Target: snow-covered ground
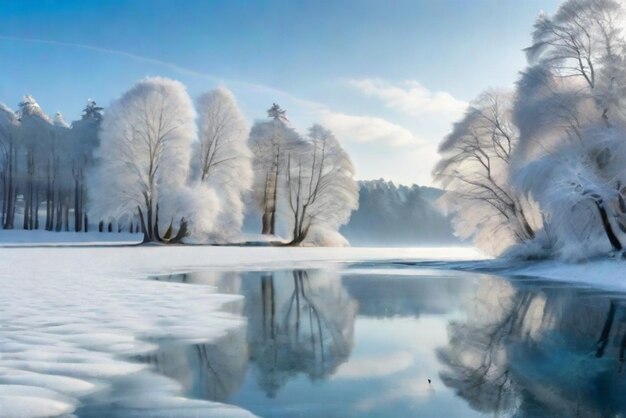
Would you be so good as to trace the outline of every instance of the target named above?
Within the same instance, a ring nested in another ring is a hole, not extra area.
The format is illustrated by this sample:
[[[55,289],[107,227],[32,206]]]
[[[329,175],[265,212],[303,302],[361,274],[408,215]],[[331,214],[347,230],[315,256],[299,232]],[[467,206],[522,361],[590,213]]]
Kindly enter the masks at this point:
[[[242,318],[223,312],[221,306],[239,296],[218,294],[211,286],[190,286],[171,282],[144,280],[149,275],[191,270],[223,268],[234,269],[258,269],[294,266],[313,267],[336,262],[367,260],[426,260],[434,258],[454,260],[476,258],[479,254],[468,248],[427,249],[315,248],[141,246],[134,247],[0,248],[0,390],[0,417],[66,416],[76,410],[83,399],[109,393],[116,382],[131,378],[138,390],[116,397],[116,404],[128,415],[149,416],[153,408],[159,408],[161,416],[251,416],[247,411],[221,404],[183,398],[177,383],[153,373],[146,365],[132,361],[130,357],[156,349],[154,341],[163,338],[192,343],[204,342],[220,337],[235,327],[246,326]]]
[[[508,267],[503,272],[503,274],[519,275],[539,277],[554,280],[587,284],[594,287],[611,290],[626,291],[626,261],[619,259],[596,259],[581,263],[566,263],[558,261],[551,261],[529,262]]]
[[[0,230],[0,246],[82,246],[105,245],[130,245],[142,242],[142,234],[120,233],[101,233],[97,231],[86,232],[57,232],[41,230],[26,231],[24,230]]]

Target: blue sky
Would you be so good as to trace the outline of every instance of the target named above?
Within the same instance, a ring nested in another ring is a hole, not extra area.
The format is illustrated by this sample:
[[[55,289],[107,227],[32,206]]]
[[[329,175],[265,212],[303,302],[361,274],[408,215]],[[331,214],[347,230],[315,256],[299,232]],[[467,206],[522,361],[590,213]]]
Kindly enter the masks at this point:
[[[16,1],[0,0],[0,100],[15,108],[24,94],[33,94],[48,113],[62,112],[69,121],[78,117],[87,97],[105,106],[119,96],[137,80],[152,75],[170,76],[186,84],[192,97],[221,84],[233,90],[249,122],[262,117],[273,101],[286,108],[295,128],[303,131],[313,122],[321,122],[333,129],[353,157],[359,179],[384,177],[402,183],[429,184],[431,167],[436,160],[436,145],[449,130],[452,122],[460,116],[466,103],[486,88],[512,86],[525,62],[522,49],[529,44],[532,25],[540,10],[550,13],[558,7],[558,0],[518,0],[306,1],[114,0],[104,1],[64,0]]]

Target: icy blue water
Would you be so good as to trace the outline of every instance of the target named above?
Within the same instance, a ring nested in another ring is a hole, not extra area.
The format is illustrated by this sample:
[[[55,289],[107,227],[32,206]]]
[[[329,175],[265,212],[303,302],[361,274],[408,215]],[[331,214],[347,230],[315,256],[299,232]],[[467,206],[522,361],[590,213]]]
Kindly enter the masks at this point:
[[[532,278],[502,278],[495,275],[434,270],[429,266],[367,264],[332,269],[237,272],[201,272],[155,277],[160,280],[215,286],[218,292],[244,295],[243,301],[230,304],[227,310],[246,316],[248,324],[213,343],[193,345],[162,344],[158,351],[137,360],[150,363],[154,370],[181,383],[187,396],[237,405],[263,417],[470,417],[474,416],[565,417],[619,416],[626,412],[626,377],[622,371],[626,341],[626,295],[565,283],[555,283]]]

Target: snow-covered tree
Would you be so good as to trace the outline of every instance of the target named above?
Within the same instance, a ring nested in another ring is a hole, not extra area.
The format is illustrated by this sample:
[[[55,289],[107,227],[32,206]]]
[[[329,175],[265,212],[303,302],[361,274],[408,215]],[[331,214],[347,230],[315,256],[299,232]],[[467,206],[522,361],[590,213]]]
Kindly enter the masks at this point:
[[[42,189],[42,180],[46,175],[44,165],[39,163],[44,161],[47,146],[53,138],[53,121],[43,111],[35,99],[28,94],[19,105],[18,115],[20,120],[21,141],[23,145],[22,163],[25,168],[22,172],[22,194],[24,199],[23,224],[23,229],[38,229],[39,225],[38,211]]]
[[[625,43],[620,26],[623,15],[622,3],[614,0],[569,0],[562,4],[554,16],[541,15],[536,23],[532,46],[528,48],[529,66],[519,81],[513,117],[520,131],[519,145],[512,157],[512,175],[518,189],[537,202],[542,211],[546,244],[563,257],[580,258],[610,249],[621,250],[624,242],[619,230],[624,228],[625,210],[623,188],[626,178],[621,168],[626,164],[626,155],[621,150],[626,124],[623,111],[623,102],[626,91],[626,72],[623,64]]]
[[[73,185],[74,205],[74,225],[76,231],[88,230],[89,224],[87,213],[84,207],[88,199],[87,195],[88,191],[85,182],[86,172],[91,168],[94,163],[94,153],[97,148],[99,143],[98,134],[103,115],[103,108],[98,106],[93,99],[88,99],[86,106],[83,110],[81,119],[73,122],[71,126],[71,143],[72,149],[70,165]]]
[[[621,251],[626,240],[626,150],[623,144],[626,133],[626,116],[624,105],[626,94],[625,38],[623,32],[624,4],[617,0],[566,0],[552,17],[542,13],[536,21],[531,47],[527,48],[528,67],[522,72],[513,99],[492,94],[484,95],[474,103],[441,146],[442,160],[434,172],[449,191],[444,198],[454,214],[457,230],[464,236],[474,236],[478,242],[497,243],[497,253],[516,243],[524,243],[508,253],[541,252],[547,251],[565,258],[579,259],[611,250]]]
[[[93,189],[91,210],[98,219],[108,220],[139,219],[146,241],[162,240],[179,241],[188,233],[188,219],[175,211],[173,202],[181,197],[179,191],[185,188],[189,173],[191,145],[196,136],[195,111],[184,86],[177,81],[158,77],[143,79],[111,105],[103,117],[100,133],[100,144],[97,152],[98,164],[92,172],[91,180]],[[160,227],[166,227],[165,233],[161,236]]]
[[[508,172],[512,153],[518,141],[518,132],[511,119],[512,94],[507,92],[491,90],[480,95],[470,106],[461,120],[455,124],[452,133],[448,135],[439,148],[442,158],[434,170],[434,175],[447,191],[441,199],[442,204],[453,217],[453,222],[456,232],[463,238],[473,238],[476,245],[488,251],[498,253],[512,244],[522,242],[533,238],[535,233],[527,214],[531,205],[524,203],[520,196],[510,185]]]
[[[623,98],[614,93],[625,91],[626,85],[626,73],[623,56],[625,45],[622,33],[623,6],[619,0],[568,0],[561,5],[555,15],[551,17],[544,13],[540,15],[535,24],[533,35],[533,44],[526,50],[530,64],[543,68],[559,77],[579,79],[588,89],[588,93],[598,104],[603,118],[608,121],[608,115],[613,105]]]
[[[257,121],[253,126],[250,133],[249,145],[254,157],[253,161],[254,179],[253,190],[255,199],[262,214],[262,234],[276,234],[276,221],[279,201],[286,196],[280,194],[284,191],[285,172],[287,167],[287,157],[293,147],[302,141],[298,134],[289,126],[285,111],[275,104],[268,110],[269,121]]]
[[[300,244],[306,239],[311,229],[321,231],[327,234],[338,231],[339,227],[347,222],[351,213],[358,205],[358,187],[354,179],[354,168],[348,155],[331,132],[320,125],[313,125],[309,130],[308,138],[292,148],[287,158],[287,178],[288,212],[292,229],[292,237],[291,244]]]
[[[66,230],[69,230],[69,209],[71,197],[69,190],[69,186],[70,182],[68,164],[71,160],[74,151],[70,142],[70,128],[64,119],[61,113],[57,113],[54,117],[52,131],[50,139],[45,146],[45,168],[46,172],[45,187],[46,215],[45,230],[61,230],[64,223]]]
[[[3,229],[13,229],[18,187],[16,176],[17,166],[18,162],[17,157],[19,150],[19,121],[15,112],[5,105],[0,102],[0,180],[2,188],[2,214],[1,224]]]
[[[192,161],[192,182],[200,182],[218,193],[221,209],[215,222],[217,228],[212,228],[210,235],[213,240],[224,241],[240,231],[243,221],[244,209],[243,194],[249,190],[252,184],[252,156],[247,143],[248,127],[232,93],[224,88],[219,88],[199,97],[197,101],[197,109],[199,116],[199,140],[194,143]]]

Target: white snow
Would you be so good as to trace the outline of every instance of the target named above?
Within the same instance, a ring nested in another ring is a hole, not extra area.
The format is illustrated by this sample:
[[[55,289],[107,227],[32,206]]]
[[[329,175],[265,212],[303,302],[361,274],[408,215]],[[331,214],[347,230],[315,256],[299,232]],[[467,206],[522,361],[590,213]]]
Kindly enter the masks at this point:
[[[148,353],[156,348],[155,341],[164,338],[196,343],[218,338],[235,327],[246,326],[243,318],[221,311],[222,306],[229,301],[238,300],[240,296],[219,294],[210,286],[190,286],[180,283],[146,280],[149,275],[204,269],[256,269],[294,266],[313,267],[339,262],[365,260],[383,260],[473,259],[480,256],[470,248],[429,248],[409,249],[228,247],[184,246],[78,247],[67,248],[0,248],[0,411],[0,417],[31,417],[68,415],[80,407],[82,398],[107,391],[119,379],[132,377],[136,390],[115,402],[132,416],[150,416],[156,406],[172,416],[252,416],[247,411],[218,403],[184,398],[177,383],[151,372],[147,365],[129,360],[134,355]]]
[[[0,247],[23,246],[82,246],[105,245],[128,245],[140,243],[143,237],[142,234],[121,233],[105,232],[101,233],[97,231],[85,232],[60,232],[40,230],[34,230],[30,231],[22,230],[0,230]]]
[[[569,263],[553,260],[548,261],[530,262],[514,265],[504,270],[501,274],[512,275],[521,275],[538,277],[553,280],[578,283],[608,290],[626,291],[626,261],[617,259],[596,259],[585,262],[577,263]]]

